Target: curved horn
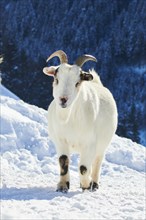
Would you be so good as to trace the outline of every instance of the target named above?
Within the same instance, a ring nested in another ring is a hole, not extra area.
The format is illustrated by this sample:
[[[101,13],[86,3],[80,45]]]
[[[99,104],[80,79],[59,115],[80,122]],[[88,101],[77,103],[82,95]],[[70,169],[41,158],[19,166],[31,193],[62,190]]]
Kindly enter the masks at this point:
[[[93,56],[85,54],[85,55],[78,57],[75,63],[77,66],[82,67],[82,65],[86,62],[90,60],[96,62],[97,62],[97,59]]]
[[[68,59],[66,53],[64,51],[60,50],[59,50],[55,52],[49,56],[46,62],[47,62],[51,59],[56,56],[60,59],[60,63],[68,63]]]

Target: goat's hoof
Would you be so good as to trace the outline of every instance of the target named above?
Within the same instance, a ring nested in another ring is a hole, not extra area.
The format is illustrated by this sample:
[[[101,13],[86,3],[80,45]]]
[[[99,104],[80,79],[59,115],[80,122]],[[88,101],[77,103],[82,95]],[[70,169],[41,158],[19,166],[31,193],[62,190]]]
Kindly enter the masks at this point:
[[[62,182],[58,183],[58,184],[56,192],[58,192],[67,193],[69,189],[69,182],[63,183]]]
[[[66,192],[68,192],[68,188],[57,188],[56,192],[68,193]]]
[[[87,188],[85,188],[81,186],[83,192],[86,190],[93,192],[97,190],[99,187],[98,183],[94,182],[91,182],[89,187]]]
[[[99,189],[99,184],[95,182],[92,182],[91,185],[90,189],[92,190],[90,191],[97,191],[95,190]]]
[[[86,190],[88,190],[88,192],[91,188],[91,182],[89,186],[90,187],[83,187],[81,183],[80,186],[81,187],[83,192]]]

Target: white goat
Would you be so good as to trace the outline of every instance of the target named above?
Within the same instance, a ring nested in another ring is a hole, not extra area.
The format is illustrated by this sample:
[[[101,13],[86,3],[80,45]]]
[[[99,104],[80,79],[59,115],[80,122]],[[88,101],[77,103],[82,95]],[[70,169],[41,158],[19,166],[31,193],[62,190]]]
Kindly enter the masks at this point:
[[[45,67],[42,71],[46,74],[54,77],[53,88],[53,93],[54,99],[50,105],[48,111],[48,115],[49,133],[51,138],[55,144],[59,159],[60,169],[60,181],[57,186],[57,191],[67,192],[69,188],[69,156],[71,152],[78,152],[80,155],[79,171],[80,175],[80,182],[82,189],[89,189],[94,191],[98,188],[101,164],[106,150],[117,128],[117,108],[113,97],[109,90],[102,85],[99,77],[94,70],[90,71],[88,73],[84,72],[81,68],[84,63],[89,60],[96,61],[96,58],[90,55],[84,55],[78,58],[74,65],[68,65],[67,55],[62,50],[54,52],[47,61],[56,56],[59,57],[61,64],[58,66]]]

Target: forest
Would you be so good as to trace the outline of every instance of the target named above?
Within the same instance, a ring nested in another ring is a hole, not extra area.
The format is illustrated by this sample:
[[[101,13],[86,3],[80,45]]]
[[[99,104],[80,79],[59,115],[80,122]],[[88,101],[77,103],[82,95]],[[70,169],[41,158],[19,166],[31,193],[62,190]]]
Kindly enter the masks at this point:
[[[1,72],[2,84],[4,85],[22,99],[27,102],[38,106],[47,109],[48,106],[52,99],[52,78],[48,77],[43,74],[42,70],[46,65],[58,64],[58,59],[55,58],[47,64],[46,61],[47,57],[56,50],[64,50],[67,54],[69,58],[69,63],[73,64],[77,57],[84,54],[91,54],[97,58],[98,63],[89,62],[83,66],[85,70],[93,68],[97,71],[104,85],[109,88],[117,102],[119,117],[119,121],[117,133],[121,136],[127,137],[139,143],[146,145],[146,137],[143,136],[146,132],[146,38],[146,0],[140,0],[65,0],[0,0],[0,6],[1,22],[0,41],[1,57],[3,57],[3,62],[1,65]]]

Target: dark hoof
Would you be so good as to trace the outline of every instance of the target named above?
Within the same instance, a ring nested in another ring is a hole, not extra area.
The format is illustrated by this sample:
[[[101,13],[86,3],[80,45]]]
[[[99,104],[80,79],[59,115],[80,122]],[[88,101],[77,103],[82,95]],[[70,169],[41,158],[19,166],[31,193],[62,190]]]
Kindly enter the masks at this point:
[[[84,188],[86,187],[82,187],[81,183],[80,185],[80,189],[81,187],[83,192],[86,190],[88,190],[88,192],[91,188],[91,182],[89,186],[90,187]]]
[[[91,182],[89,187],[87,188],[85,188],[81,186],[83,192],[86,190],[93,192],[97,190],[99,187],[98,183],[94,182]]]
[[[99,184],[95,182],[92,182],[91,185],[91,191],[97,191],[95,190],[99,189]]]
[[[64,183],[66,184],[60,184],[59,182],[56,192],[58,192],[67,193],[69,189],[69,182]]]
[[[68,193],[66,192],[68,192],[68,188],[63,188],[61,187],[57,189],[56,192]]]

